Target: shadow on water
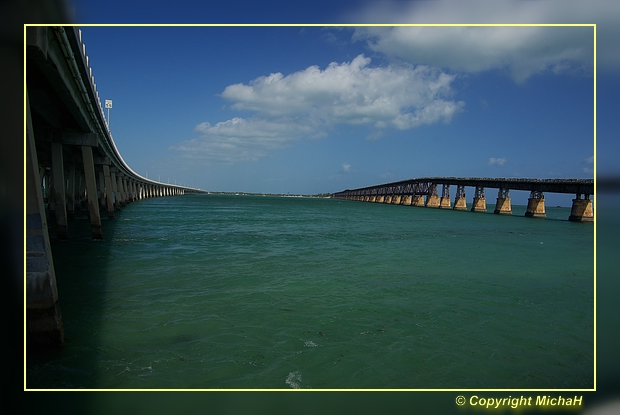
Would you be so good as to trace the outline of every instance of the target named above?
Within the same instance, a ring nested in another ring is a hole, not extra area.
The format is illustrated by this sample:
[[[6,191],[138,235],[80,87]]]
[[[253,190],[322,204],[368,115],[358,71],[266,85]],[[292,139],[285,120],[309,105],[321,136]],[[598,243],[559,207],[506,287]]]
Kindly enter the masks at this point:
[[[115,219],[109,220],[103,211],[102,224],[103,240],[93,240],[91,236],[90,223],[87,211],[82,209],[75,212],[75,217],[69,220],[68,226],[69,240],[59,240],[56,236],[54,218],[48,218],[50,238],[58,291],[59,302],[64,328],[65,342],[61,348],[43,351],[27,346],[26,385],[28,389],[68,389],[97,388],[100,332],[106,299],[106,280],[108,273],[110,249],[117,227],[123,215],[123,211],[115,211]]]

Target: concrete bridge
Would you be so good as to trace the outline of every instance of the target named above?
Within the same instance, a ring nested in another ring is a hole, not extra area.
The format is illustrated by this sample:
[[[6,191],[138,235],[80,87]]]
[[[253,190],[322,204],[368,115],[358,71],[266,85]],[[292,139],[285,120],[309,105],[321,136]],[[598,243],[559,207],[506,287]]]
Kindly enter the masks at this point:
[[[140,176],[127,165],[116,147],[105,118],[79,29],[75,27],[27,26],[26,31],[25,69],[26,79],[25,106],[26,130],[25,135],[26,169],[26,314],[29,337],[32,344],[53,345],[62,343],[64,336],[59,308],[55,274],[49,240],[48,226],[54,226],[57,239],[69,238],[68,223],[77,207],[87,208],[90,220],[92,239],[102,239],[101,221],[102,211],[108,219],[114,219],[115,211],[129,203],[146,198],[202,193],[199,189],[162,183]],[[53,223],[48,225],[48,216]]]
[[[583,222],[592,222],[594,218],[593,204],[590,196],[594,195],[594,179],[530,179],[484,178],[430,177],[406,180],[339,192],[331,195],[335,198],[380,203],[384,203],[461,210],[467,210],[466,202],[465,187],[475,187],[471,211],[476,212],[486,212],[486,205],[485,188],[494,188],[498,190],[494,214],[512,214],[510,190],[521,190],[530,192],[525,216],[542,218],[546,217],[544,192],[576,194],[568,220]],[[450,186],[456,186],[456,193],[453,206],[450,199]],[[441,197],[438,189],[441,185]]]

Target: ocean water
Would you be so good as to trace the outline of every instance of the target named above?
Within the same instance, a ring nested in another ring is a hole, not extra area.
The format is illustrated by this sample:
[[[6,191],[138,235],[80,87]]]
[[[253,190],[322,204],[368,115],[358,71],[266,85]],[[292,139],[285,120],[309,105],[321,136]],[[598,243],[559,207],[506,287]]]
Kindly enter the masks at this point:
[[[571,209],[547,207],[547,219],[523,218],[524,206],[514,206],[510,216],[316,198],[206,195],[188,195],[136,201],[103,222],[104,241],[91,241],[87,217],[78,217],[69,224],[70,241],[52,241],[60,303],[67,342],[61,349],[41,354],[28,349],[26,375],[27,388],[180,389],[285,389],[296,388],[333,389],[594,388],[594,226],[566,221]]]

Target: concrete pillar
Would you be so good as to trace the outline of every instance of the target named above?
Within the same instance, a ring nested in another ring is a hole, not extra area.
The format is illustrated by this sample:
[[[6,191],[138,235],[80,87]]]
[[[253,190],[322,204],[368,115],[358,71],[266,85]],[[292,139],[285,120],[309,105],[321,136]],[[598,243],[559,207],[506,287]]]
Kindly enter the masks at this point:
[[[384,198],[386,198],[382,195],[378,195],[375,200],[376,203],[382,203],[384,202]]]
[[[450,186],[443,183],[442,188],[442,195],[440,201],[439,208],[450,209],[451,207],[449,190]]]
[[[102,209],[106,206],[105,195],[105,182],[103,170],[99,170],[97,173],[98,179],[98,192],[99,202]]]
[[[78,184],[77,203],[78,208],[81,209],[86,205],[85,199],[86,191],[86,184],[83,170],[78,173],[78,177],[77,184]]]
[[[115,171],[111,171],[111,181],[112,189],[114,197],[114,206],[116,210],[120,210],[120,201],[118,187],[117,188],[118,182],[117,177]]]
[[[50,245],[40,177],[28,97],[26,95],[26,114],[27,120],[25,169],[26,167],[25,212],[25,233],[26,245],[25,249],[26,297],[26,327],[28,334],[28,341],[35,346],[47,347],[60,346],[64,341],[64,332],[60,310],[58,303],[58,296],[55,273]]]
[[[438,185],[434,184],[429,188],[429,195],[427,195],[425,206],[428,208],[438,208],[440,205],[440,198],[437,192],[437,186]]]
[[[512,214],[511,205],[511,201],[508,188],[500,188],[498,191],[498,195],[494,212],[496,214],[501,214],[508,215]]]
[[[122,183],[122,179],[121,175],[117,175],[117,183],[116,185],[118,193],[118,199],[120,207],[125,205],[125,196],[123,187]]]
[[[123,192],[124,196],[125,204],[127,204],[131,202],[131,199],[129,190],[128,186],[128,182],[126,178],[122,178],[122,182]]]
[[[457,185],[457,192],[455,198],[453,209],[454,210],[467,210],[466,199],[465,190],[465,186],[463,185]]]
[[[413,195],[412,204],[412,206],[418,206],[422,207],[425,206],[424,196],[422,195]]]
[[[484,193],[484,188],[480,186],[476,186],[475,195],[472,204],[471,212],[486,212],[486,201]]]
[[[75,207],[76,189],[76,172],[74,163],[68,163],[68,175],[67,179],[68,183],[67,194],[67,214],[68,218],[74,218]]]
[[[108,219],[114,219],[114,201],[113,190],[109,167],[108,165],[104,164],[103,167],[104,180],[106,193],[106,205],[108,213]]]
[[[525,214],[526,217],[542,218],[546,217],[545,205],[544,200],[544,196],[543,192],[532,190],[530,196]]]
[[[52,176],[54,184],[53,189],[55,204],[56,230],[58,240],[59,239],[68,239],[67,220],[66,197],[65,189],[66,185],[64,174],[63,147],[61,143],[51,143],[52,155]]]
[[[388,195],[384,197],[384,199],[383,203],[385,203],[390,204],[392,201],[392,197],[394,196],[390,195]]]
[[[569,221],[586,222],[593,222],[594,218],[593,205],[592,200],[589,199],[589,195],[586,195],[585,199],[582,199],[578,193],[576,199],[572,199],[572,205],[571,212],[569,217]]]
[[[90,146],[82,146],[82,156],[83,158],[87,197],[89,214],[91,226],[92,239],[103,239],[101,227],[101,222],[97,196],[94,163],[92,149]]]
[[[401,198],[401,204],[406,206],[410,206],[412,201],[412,196],[410,195],[406,195]]]
[[[374,195],[371,195],[369,198],[369,202],[374,202],[372,203],[376,202],[376,197],[378,196]]]
[[[401,202],[401,195],[393,195],[391,203],[394,204],[399,205]]]

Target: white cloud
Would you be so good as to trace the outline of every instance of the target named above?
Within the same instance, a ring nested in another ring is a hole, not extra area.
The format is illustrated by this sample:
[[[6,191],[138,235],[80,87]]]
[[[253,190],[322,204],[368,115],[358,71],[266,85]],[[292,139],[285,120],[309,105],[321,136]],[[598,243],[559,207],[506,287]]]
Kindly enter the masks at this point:
[[[593,50],[593,32],[592,27],[391,27],[362,27],[355,30],[354,39],[366,41],[370,49],[384,54],[393,59],[398,59],[418,64],[425,64],[461,72],[474,73],[495,69],[505,70],[517,82],[522,82],[534,74],[546,71],[557,73],[569,71],[592,74]]]
[[[350,170],[351,166],[349,163],[343,163],[342,168],[344,172],[348,172]]]
[[[591,156],[587,158],[582,161],[587,164],[593,164],[594,162],[594,156]]]
[[[324,71],[315,66],[285,76],[279,72],[259,77],[247,84],[236,84],[226,87],[220,96],[232,102],[232,109],[254,112],[253,116],[247,119],[237,118],[215,124],[201,123],[195,129],[199,137],[172,148],[189,157],[214,161],[234,162],[258,159],[298,139],[325,137],[330,128],[339,124],[366,125],[376,129],[368,136],[376,139],[381,136],[378,129],[394,128],[402,130],[439,122],[447,122],[464,107],[464,103],[450,100],[452,91],[450,85],[456,77],[427,66],[404,65],[381,67],[371,67],[369,58],[359,55],[349,63],[331,63]]]
[[[507,161],[507,159],[505,158],[490,158],[488,164],[491,165],[503,166]]]
[[[257,118],[243,119],[238,117],[212,126],[209,122],[203,122],[195,127],[194,131],[199,133],[199,137],[170,148],[185,155],[187,158],[227,163],[254,160],[267,155],[276,149],[284,147],[302,135],[310,135],[312,131],[311,127],[291,121],[281,120],[277,122]]]
[[[389,126],[405,129],[441,121],[449,121],[454,114],[462,108],[463,104],[445,100],[451,93],[450,85],[455,77],[426,66],[384,67],[370,67],[370,59],[361,54],[350,62],[332,63],[324,70],[316,66],[285,76],[279,72],[257,78],[248,84],[235,84],[227,87],[222,94],[225,99],[233,101],[233,109],[254,111],[266,118],[289,116],[306,117],[316,124],[332,125],[338,123]]]

